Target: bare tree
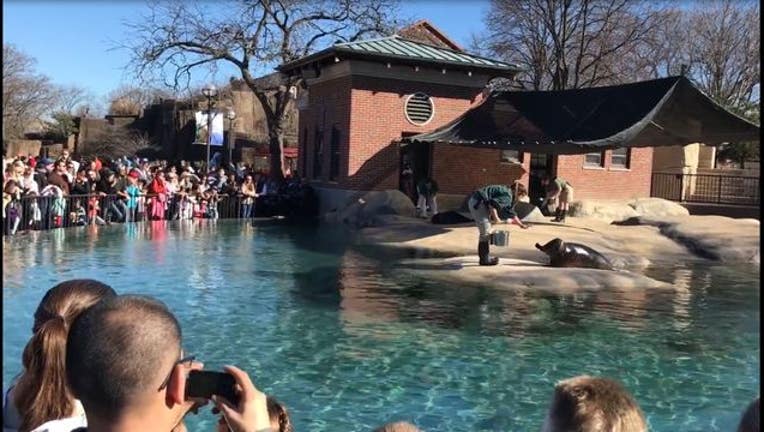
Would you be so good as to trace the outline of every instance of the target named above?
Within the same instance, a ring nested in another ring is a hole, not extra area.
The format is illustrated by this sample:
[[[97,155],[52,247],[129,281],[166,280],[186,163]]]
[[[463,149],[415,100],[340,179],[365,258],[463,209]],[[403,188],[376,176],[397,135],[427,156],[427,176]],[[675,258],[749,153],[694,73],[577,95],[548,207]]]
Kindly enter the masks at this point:
[[[661,22],[662,15],[658,14],[645,2],[630,0],[531,0],[527,1],[493,0],[485,19],[488,31],[484,38],[491,54],[521,65],[525,70],[517,77],[522,87],[536,90],[578,88],[621,82],[629,79],[624,74],[631,55]]]
[[[142,110],[148,105],[158,101],[163,98],[173,98],[173,93],[167,90],[154,87],[129,85],[123,85],[109,93],[107,97],[109,106],[108,113],[114,115],[139,115]]]
[[[83,143],[82,148],[80,152],[82,156],[96,156],[110,158],[114,158],[121,157],[125,155],[133,155],[143,151],[159,152],[160,150],[147,133],[120,127],[109,127],[100,131],[97,135]]]
[[[387,34],[391,31],[397,0],[243,0],[229,3],[224,8],[217,4],[179,1],[159,2],[153,5],[149,15],[127,25],[135,36],[126,46],[132,54],[130,66],[140,78],[149,80],[159,78],[176,88],[189,85],[192,71],[224,62],[237,68],[244,82],[254,93],[264,110],[268,128],[271,159],[271,173],[278,178],[283,177],[283,152],[286,116],[293,103],[289,89],[300,84],[301,77],[279,75],[276,83],[269,85],[253,76],[254,70],[286,63],[307,55],[332,42],[356,40],[366,35]],[[216,14],[208,13],[213,7]]]
[[[25,130],[32,122],[39,120],[54,107],[58,99],[58,95],[56,89],[47,77],[35,71],[35,60],[12,45],[3,44],[3,138],[13,138],[22,137]]]
[[[723,105],[743,111],[747,103],[754,98],[754,88],[760,81],[760,13],[758,2],[731,0],[724,0],[719,2],[704,4],[704,8],[691,12],[688,21],[690,32],[689,40],[691,75],[705,91]]]

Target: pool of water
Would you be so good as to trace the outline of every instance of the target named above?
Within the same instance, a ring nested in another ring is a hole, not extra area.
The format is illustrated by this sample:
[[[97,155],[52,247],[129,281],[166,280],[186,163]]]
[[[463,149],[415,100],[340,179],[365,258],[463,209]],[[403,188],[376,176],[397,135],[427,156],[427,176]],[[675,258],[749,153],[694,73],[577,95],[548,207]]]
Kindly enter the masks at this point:
[[[259,388],[281,400],[289,408],[297,431],[364,431],[391,420],[408,419],[427,431],[539,431],[556,380],[584,373],[610,376],[621,380],[639,401],[654,431],[733,431],[744,407],[758,395],[760,370],[759,325],[759,270],[751,267],[665,265],[651,270],[651,276],[674,283],[676,290],[669,292],[626,292],[618,289],[563,295],[498,291],[491,288],[436,284],[407,275],[396,269],[396,255],[347,246],[340,232],[278,226],[251,226],[235,221],[189,221],[56,230],[3,239],[3,387],[19,372],[22,348],[30,335],[33,311],[46,290],[64,279],[87,277],[108,281],[119,293],[144,293],[164,300],[182,322],[185,348],[214,370],[231,363],[248,370]],[[189,430],[213,430],[214,417],[208,410],[188,420]]]

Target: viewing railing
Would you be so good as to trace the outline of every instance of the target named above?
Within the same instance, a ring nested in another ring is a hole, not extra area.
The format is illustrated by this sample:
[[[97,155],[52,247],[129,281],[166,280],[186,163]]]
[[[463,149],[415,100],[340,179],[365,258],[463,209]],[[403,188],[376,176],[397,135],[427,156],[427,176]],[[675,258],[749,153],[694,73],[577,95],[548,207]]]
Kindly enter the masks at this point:
[[[62,197],[48,196],[26,196],[6,206],[3,221],[4,235],[30,229],[41,230],[98,224],[127,223],[154,220],[166,220],[212,218],[220,218],[224,219],[254,217],[254,205],[248,208],[243,195],[218,195],[218,201],[210,207],[208,203],[203,203],[198,198],[193,201],[178,195],[167,197],[164,203],[156,204],[165,206],[162,217],[155,217],[152,210],[157,194],[146,194],[138,197],[134,207],[127,207],[127,200],[117,195],[70,195]]]
[[[698,203],[742,205],[756,206],[760,204],[760,194],[759,177],[749,177],[706,174],[652,173],[651,196],[674,201]]]

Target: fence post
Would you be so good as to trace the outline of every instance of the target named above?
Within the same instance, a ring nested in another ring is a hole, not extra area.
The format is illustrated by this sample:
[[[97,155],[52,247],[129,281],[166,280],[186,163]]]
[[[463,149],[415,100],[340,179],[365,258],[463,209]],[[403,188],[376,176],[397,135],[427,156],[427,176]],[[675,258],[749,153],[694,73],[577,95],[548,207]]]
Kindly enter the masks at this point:
[[[685,197],[684,184],[684,173],[683,173],[679,175],[680,179],[679,196],[679,202],[683,202]]]
[[[719,176],[718,186],[717,201],[716,203],[719,204],[721,203],[722,192],[722,188],[724,176]]]

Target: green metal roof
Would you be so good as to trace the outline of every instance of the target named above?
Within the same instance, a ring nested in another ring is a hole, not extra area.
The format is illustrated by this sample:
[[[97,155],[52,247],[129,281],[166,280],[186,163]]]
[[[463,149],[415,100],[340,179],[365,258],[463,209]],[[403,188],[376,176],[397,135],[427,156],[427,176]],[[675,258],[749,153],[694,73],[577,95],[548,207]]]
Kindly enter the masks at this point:
[[[482,57],[403,38],[397,35],[387,37],[355,42],[339,43],[319,52],[282,65],[278,69],[283,71],[334,54],[347,54],[388,59],[396,59],[416,62],[484,69],[489,69],[505,71],[520,71],[519,66]]]

